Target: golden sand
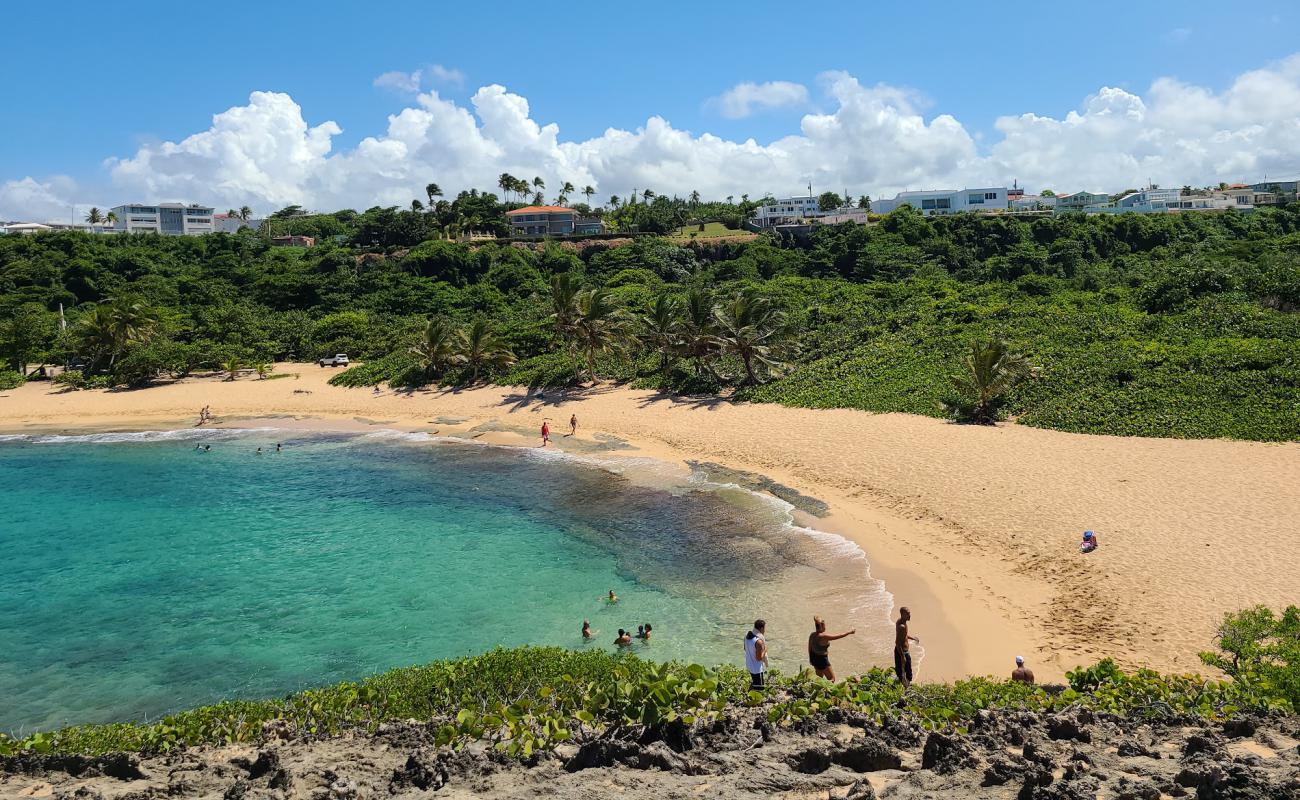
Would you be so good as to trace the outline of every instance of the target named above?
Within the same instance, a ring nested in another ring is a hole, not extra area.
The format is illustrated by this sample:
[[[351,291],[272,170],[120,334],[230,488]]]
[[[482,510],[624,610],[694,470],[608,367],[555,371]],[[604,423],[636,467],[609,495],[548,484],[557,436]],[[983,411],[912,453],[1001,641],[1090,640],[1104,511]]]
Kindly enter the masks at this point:
[[[456,434],[493,421],[495,442],[533,447],[543,418],[560,434],[574,412],[580,420],[578,442],[554,441],[559,449],[592,442],[596,434],[622,437],[647,456],[678,461],[695,458],[763,474],[831,504],[831,515],[815,524],[857,541],[899,605],[909,605],[925,647],[924,678],[1010,673],[1013,655],[1023,654],[1041,679],[1058,677],[1077,664],[1112,655],[1124,665],[1195,671],[1224,612],[1259,602],[1277,607],[1300,600],[1300,444],[1127,438],[1070,434],[1018,426],[970,427],[910,415],[803,409],[667,396],[612,387],[536,395],[518,387],[373,393],[368,389],[339,389],[325,383],[334,371],[301,364],[279,364],[276,371],[293,375],[279,380],[197,378],[137,391],[58,391],[40,382],[0,394],[0,430],[141,429],[195,424],[200,407],[210,405],[219,422],[278,415]],[[1101,549],[1085,557],[1077,549],[1084,528],[1098,532]]]

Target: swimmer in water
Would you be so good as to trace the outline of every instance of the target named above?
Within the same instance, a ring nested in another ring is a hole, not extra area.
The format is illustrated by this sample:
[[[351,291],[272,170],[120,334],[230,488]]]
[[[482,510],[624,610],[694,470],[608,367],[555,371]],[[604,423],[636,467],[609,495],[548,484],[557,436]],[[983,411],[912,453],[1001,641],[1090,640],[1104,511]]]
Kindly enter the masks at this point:
[[[607,602],[612,603],[610,604],[616,603],[620,600],[611,587],[608,593]]]
[[[588,620],[584,620],[582,624],[581,633],[584,640],[588,640],[594,637],[595,633],[591,628]]]

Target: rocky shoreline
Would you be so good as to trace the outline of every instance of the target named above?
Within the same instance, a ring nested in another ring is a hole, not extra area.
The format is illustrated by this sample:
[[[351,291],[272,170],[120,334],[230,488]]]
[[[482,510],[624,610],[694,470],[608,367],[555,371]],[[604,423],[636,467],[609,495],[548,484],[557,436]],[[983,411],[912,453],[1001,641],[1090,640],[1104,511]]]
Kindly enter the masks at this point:
[[[155,800],[161,798],[219,798],[223,800],[363,800],[367,798],[592,798],[849,798],[1015,798],[1019,800],[1157,800],[1164,798],[1300,800],[1300,716],[1240,717],[1212,724],[1194,717],[1147,721],[1074,709],[1062,714],[980,711],[962,732],[928,732],[908,717],[877,723],[860,714],[836,710],[783,727],[772,726],[761,709],[735,709],[704,730],[672,725],[589,738],[521,762],[474,744],[456,752],[433,745],[438,724],[409,722],[384,724],[377,733],[354,732],[329,738],[298,737],[271,723],[262,746],[201,747],[155,756],[117,754],[95,757],[27,754],[0,761],[0,796],[88,800]]]

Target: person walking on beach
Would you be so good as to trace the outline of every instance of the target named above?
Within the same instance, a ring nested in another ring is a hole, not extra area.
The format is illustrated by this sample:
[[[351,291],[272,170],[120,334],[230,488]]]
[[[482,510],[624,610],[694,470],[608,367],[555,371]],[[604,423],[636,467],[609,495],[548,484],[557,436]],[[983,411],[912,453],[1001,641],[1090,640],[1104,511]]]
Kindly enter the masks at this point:
[[[1016,655],[1015,660],[1016,667],[1011,674],[1011,680],[1032,685],[1035,683],[1035,677],[1031,669],[1024,666],[1024,658]]]
[[[542,446],[544,447],[548,445],[550,440],[550,430],[548,421],[544,421],[541,428],[541,432]]]
[[[570,436],[576,435],[577,421],[576,413],[571,416],[569,423],[570,427]]]
[[[910,651],[910,642],[920,643],[919,638],[909,634],[910,610],[906,607],[901,607],[899,619],[896,623],[896,639],[894,651],[895,673],[905,689],[909,688],[913,678],[912,663]]]
[[[814,616],[815,630],[810,634],[808,643],[809,661],[818,676],[831,681],[836,681],[833,668],[829,661],[828,652],[830,642],[855,634],[856,630],[852,629],[847,632],[833,635],[826,632],[826,623],[820,616]]]
[[[765,675],[768,665],[768,656],[765,638],[765,620],[759,619],[754,622],[753,628],[746,635],[744,642],[744,652],[746,668],[751,676],[751,689],[762,691],[765,686]]]

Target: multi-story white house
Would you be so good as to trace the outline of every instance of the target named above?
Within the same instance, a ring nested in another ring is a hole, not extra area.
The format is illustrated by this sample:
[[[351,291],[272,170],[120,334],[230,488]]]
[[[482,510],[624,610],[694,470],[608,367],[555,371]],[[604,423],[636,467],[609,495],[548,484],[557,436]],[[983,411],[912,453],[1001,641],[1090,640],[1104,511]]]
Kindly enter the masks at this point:
[[[213,208],[194,204],[165,203],[154,205],[139,205],[135,204],[116,206],[112,210],[116,216],[115,231],[129,233],[156,233],[166,235],[200,235],[214,232]]]
[[[756,208],[752,219],[753,223],[764,229],[780,225],[805,224],[808,220],[823,216],[817,197],[811,196],[799,196],[778,199]]]
[[[1056,208],[1056,197],[1051,195],[1044,196],[1038,195],[1022,194],[1022,195],[1010,197],[1010,206],[1013,211],[1049,211]]]
[[[245,221],[239,217],[226,214],[213,214],[213,228],[215,232],[235,233],[244,228],[248,228],[254,231],[260,230],[264,222],[262,218],[251,218]]]
[[[872,213],[889,213],[904,204],[909,204],[925,215],[946,215],[964,212],[982,212],[1005,211],[1008,207],[1008,189],[1004,187],[978,188],[899,192],[893,199],[872,200]]]

